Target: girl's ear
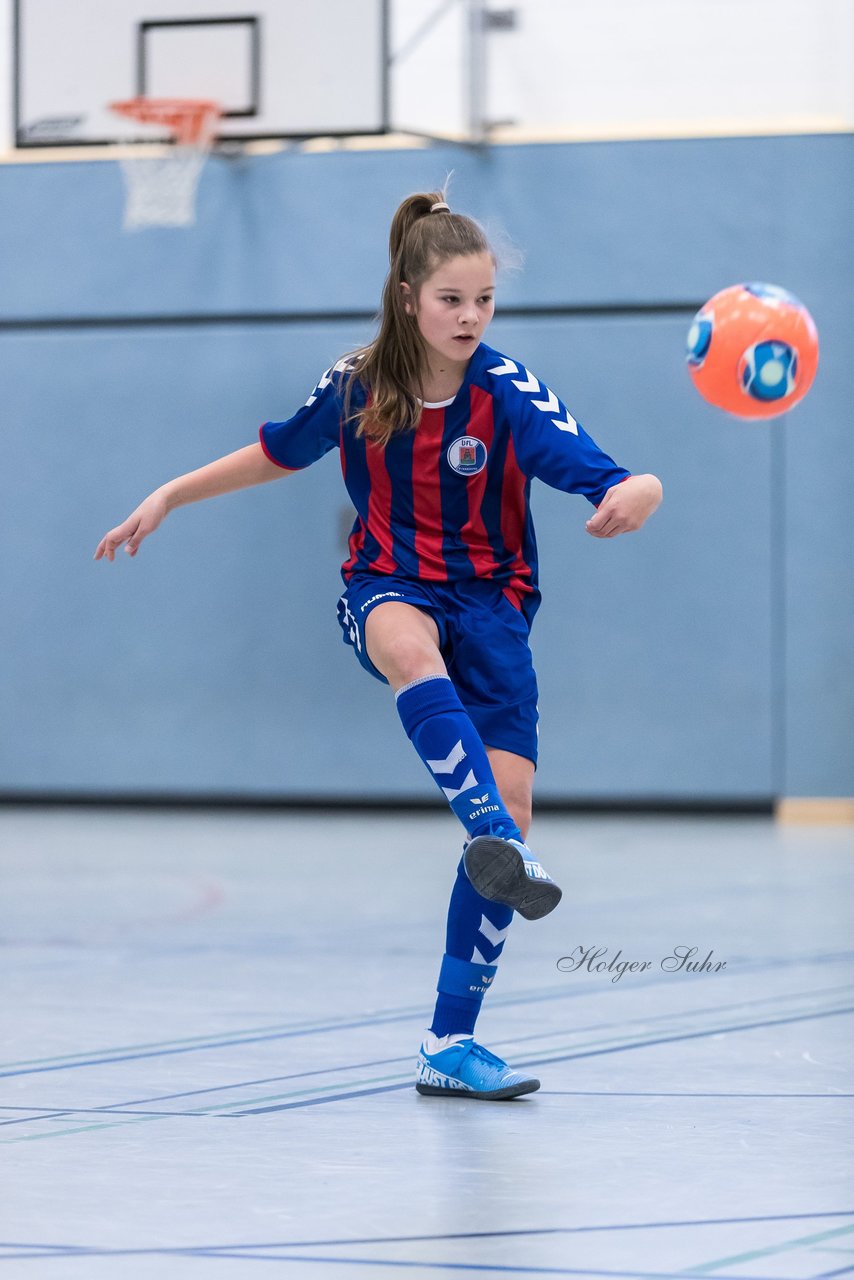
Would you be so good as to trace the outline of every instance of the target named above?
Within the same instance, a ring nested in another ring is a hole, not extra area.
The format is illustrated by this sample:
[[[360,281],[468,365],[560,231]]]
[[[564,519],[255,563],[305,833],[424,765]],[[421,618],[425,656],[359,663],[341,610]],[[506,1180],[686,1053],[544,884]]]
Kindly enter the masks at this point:
[[[400,288],[405,312],[410,315],[414,314],[414,300],[412,292],[409,285],[405,282],[400,282]]]

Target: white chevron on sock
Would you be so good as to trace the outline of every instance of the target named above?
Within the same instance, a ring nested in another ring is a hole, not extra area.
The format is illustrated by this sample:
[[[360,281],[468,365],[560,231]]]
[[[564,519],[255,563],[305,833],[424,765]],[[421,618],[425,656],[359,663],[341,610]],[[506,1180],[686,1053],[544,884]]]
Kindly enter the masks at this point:
[[[504,929],[498,930],[485,915],[482,915],[479,932],[483,934],[492,945],[495,946],[504,941],[509,930],[509,923]]]
[[[465,791],[479,785],[474,775],[473,770],[470,770],[462,786],[458,791],[451,788],[442,787],[442,791],[450,803],[457,798]]]
[[[447,758],[436,760],[426,760],[426,763],[434,774],[451,774],[467,755],[460,740],[452,749]]]

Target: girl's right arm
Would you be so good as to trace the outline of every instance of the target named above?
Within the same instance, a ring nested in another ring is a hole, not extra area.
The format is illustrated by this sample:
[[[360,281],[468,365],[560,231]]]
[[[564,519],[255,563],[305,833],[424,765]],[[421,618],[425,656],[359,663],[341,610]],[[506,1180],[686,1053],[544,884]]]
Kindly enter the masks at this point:
[[[133,557],[144,538],[157,529],[167,515],[176,507],[279,478],[293,472],[270,461],[259,444],[255,443],[166,483],[146,498],[124,522],[107,533],[96,548],[94,560],[105,558],[112,562],[117,549],[124,543],[126,552]]]

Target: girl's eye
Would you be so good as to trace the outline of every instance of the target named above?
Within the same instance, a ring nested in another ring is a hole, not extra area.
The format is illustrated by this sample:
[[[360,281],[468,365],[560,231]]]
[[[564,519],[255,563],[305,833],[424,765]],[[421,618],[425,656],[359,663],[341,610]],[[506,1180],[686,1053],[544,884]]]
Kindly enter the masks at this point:
[[[458,296],[454,295],[443,296],[442,301],[452,305],[459,305],[460,300]],[[483,304],[489,304],[494,300],[492,295],[483,295],[477,300]]]

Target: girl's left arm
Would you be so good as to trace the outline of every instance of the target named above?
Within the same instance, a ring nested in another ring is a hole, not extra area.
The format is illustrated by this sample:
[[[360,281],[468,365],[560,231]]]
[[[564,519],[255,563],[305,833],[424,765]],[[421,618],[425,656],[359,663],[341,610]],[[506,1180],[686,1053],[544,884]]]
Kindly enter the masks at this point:
[[[592,536],[605,538],[639,529],[662,502],[662,485],[655,475],[631,475],[598,446],[555,394],[528,371],[504,357],[503,364],[486,370],[494,382],[487,388],[497,397],[509,423],[517,462],[526,477],[535,476],[560,491],[584,495],[598,509],[584,527]],[[521,376],[512,379],[503,376],[514,371]]]
[[[586,530],[592,537],[609,538],[622,533],[638,530],[662,502],[663,492],[660,480],[653,474],[631,475],[608,489],[596,512],[586,523]]]

